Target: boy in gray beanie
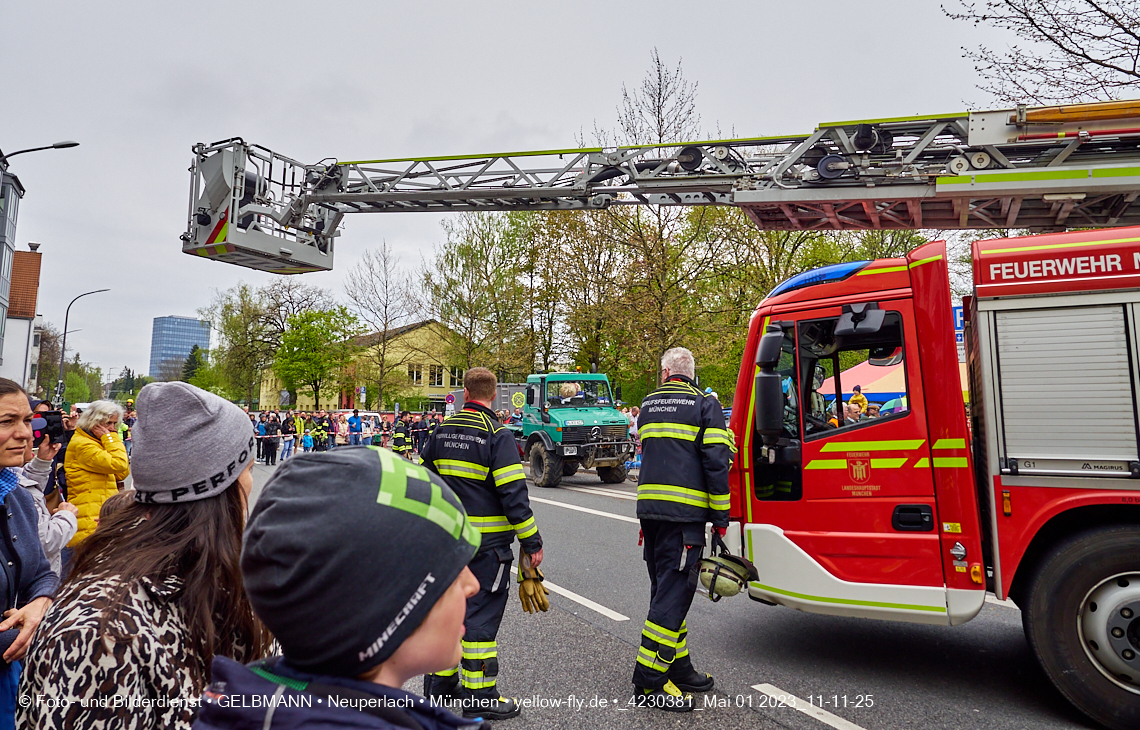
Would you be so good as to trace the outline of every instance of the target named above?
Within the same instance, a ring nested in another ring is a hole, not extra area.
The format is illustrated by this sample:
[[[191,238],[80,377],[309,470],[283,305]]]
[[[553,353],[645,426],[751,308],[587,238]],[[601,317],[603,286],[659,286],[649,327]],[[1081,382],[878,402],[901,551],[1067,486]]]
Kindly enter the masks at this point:
[[[302,453],[284,463],[268,481],[251,514],[246,531],[241,565],[245,587],[255,612],[280,643],[284,656],[246,666],[218,657],[211,668],[214,682],[206,692],[195,728],[305,727],[310,728],[421,728],[425,730],[484,727],[483,720],[465,720],[423,698],[399,689],[412,677],[456,666],[461,654],[466,599],[478,592],[478,582],[467,566],[482,540],[457,497],[441,478],[379,447],[350,446],[323,453]],[[251,701],[265,697],[278,697],[273,703]]]

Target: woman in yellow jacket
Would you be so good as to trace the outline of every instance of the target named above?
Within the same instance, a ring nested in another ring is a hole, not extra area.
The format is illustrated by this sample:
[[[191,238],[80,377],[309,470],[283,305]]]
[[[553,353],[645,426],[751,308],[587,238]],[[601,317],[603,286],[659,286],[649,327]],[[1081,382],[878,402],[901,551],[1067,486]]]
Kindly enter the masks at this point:
[[[117,482],[124,480],[129,474],[129,464],[125,446],[118,434],[118,424],[123,414],[123,408],[111,401],[101,400],[92,403],[79,416],[74,433],[68,445],[64,465],[67,482],[68,501],[78,509],[78,530],[67,546],[73,549],[95,530],[97,517],[104,501],[118,491]]]

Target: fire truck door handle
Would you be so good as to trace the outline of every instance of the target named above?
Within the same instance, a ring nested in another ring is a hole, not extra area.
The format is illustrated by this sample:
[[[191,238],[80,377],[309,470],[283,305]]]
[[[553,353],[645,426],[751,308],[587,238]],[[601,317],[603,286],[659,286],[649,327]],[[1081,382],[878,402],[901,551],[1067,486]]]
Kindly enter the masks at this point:
[[[929,505],[921,504],[903,504],[895,507],[892,517],[892,527],[899,531],[934,531],[933,509]]]

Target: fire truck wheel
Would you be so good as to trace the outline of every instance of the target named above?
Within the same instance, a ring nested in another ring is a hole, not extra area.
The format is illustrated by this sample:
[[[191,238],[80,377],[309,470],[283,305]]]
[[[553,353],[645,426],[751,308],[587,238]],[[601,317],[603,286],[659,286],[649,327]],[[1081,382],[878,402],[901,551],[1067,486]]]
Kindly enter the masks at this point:
[[[1038,569],[1030,585],[1022,615],[1026,636],[1045,673],[1061,693],[1082,712],[1113,730],[1140,728],[1140,527],[1119,526],[1096,529],[1074,535],[1053,549]]]
[[[538,441],[532,445],[530,452],[531,469],[532,477],[536,486],[541,487],[557,487],[561,481],[563,465],[561,456],[555,452],[546,450],[542,442]]]
[[[562,466],[562,476],[565,477],[573,476],[577,471],[579,467],[579,462],[571,460],[568,461],[564,460]]]
[[[625,462],[614,466],[604,467],[598,467],[597,472],[599,477],[603,483],[614,484],[622,483],[626,480],[627,468]]]

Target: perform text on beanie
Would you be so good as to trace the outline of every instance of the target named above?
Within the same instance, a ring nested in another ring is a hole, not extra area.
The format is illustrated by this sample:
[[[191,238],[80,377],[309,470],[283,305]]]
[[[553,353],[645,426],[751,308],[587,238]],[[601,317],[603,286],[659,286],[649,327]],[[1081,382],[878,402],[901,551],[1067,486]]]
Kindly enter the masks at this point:
[[[436,582],[434,577],[430,572],[399,613],[380,636],[364,651],[360,651],[358,659],[362,662],[374,656],[392,636],[405,619],[414,609],[426,593],[428,584]]]
[[[200,495],[212,490],[223,484],[229,485],[237,478],[236,474],[240,474],[256,442],[252,437],[246,449],[241,452],[236,459],[228,464],[224,471],[220,471],[213,475],[207,480],[198,481],[187,487],[178,487],[169,491],[169,502],[177,502],[183,497],[190,494]],[[136,501],[147,503],[156,503],[168,500],[157,500],[156,497],[165,496],[163,492],[136,491]]]

